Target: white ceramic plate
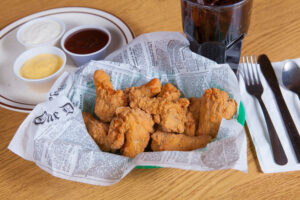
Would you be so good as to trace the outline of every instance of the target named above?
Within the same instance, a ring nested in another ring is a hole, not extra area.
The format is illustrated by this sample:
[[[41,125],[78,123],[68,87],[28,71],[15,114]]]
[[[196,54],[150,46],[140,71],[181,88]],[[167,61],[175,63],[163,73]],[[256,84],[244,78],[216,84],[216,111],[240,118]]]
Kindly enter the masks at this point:
[[[66,25],[66,31],[76,26],[88,24],[100,25],[106,28],[111,32],[113,39],[107,53],[109,53],[117,49],[126,44],[134,38],[134,34],[126,24],[120,19],[113,15],[106,12],[94,9],[81,7],[66,7],[62,8],[52,9],[33,14],[18,20],[7,26],[0,31],[0,106],[12,110],[22,112],[29,112],[34,108],[36,104],[40,103],[46,100],[47,91],[41,91],[31,88],[15,76],[13,70],[13,64],[15,60],[26,48],[17,42],[16,33],[19,27],[30,20],[40,17],[51,16],[58,18],[64,21]],[[76,69],[75,65],[68,56],[65,71],[72,71]]]

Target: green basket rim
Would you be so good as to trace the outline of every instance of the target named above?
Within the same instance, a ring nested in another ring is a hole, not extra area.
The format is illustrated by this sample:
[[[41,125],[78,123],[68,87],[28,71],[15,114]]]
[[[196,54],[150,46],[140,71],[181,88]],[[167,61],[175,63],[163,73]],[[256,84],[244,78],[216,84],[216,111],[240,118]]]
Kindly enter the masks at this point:
[[[239,111],[238,117],[237,120],[243,127],[245,123],[245,111],[244,106],[242,102],[240,102]]]
[[[239,111],[238,117],[237,120],[243,127],[245,123],[245,111],[244,106],[242,102],[240,102]],[[161,168],[163,167],[155,166],[137,166],[134,168],[139,169],[152,169],[157,168]]]

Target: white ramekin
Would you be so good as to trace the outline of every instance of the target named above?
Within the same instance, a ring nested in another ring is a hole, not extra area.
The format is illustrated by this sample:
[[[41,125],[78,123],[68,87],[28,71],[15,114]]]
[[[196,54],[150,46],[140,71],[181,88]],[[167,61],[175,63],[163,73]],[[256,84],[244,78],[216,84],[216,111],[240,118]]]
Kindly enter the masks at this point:
[[[21,44],[28,49],[41,46],[54,46],[59,44],[59,39],[61,38],[65,31],[65,25],[63,21],[53,17],[41,17],[43,18],[39,18],[32,20],[31,20],[24,24],[19,28],[17,32],[16,37],[19,43]],[[60,24],[61,28],[61,31],[59,35],[52,40],[47,42],[36,44],[28,44],[23,42],[21,38],[21,35],[24,29],[29,26],[35,23],[42,21],[50,21],[48,20],[54,21]]]
[[[31,86],[32,86],[36,89],[46,90],[48,89],[49,90],[51,86],[59,75],[63,72],[66,62],[66,56],[64,52],[60,49],[56,47],[50,46],[47,46],[43,47],[38,47],[32,48],[24,52],[15,60],[13,70],[14,68],[14,74],[20,79]],[[38,79],[29,79],[25,78],[20,75],[20,69],[26,61],[40,54],[53,54],[58,56],[63,60],[63,64],[62,65],[57,72],[54,73],[44,78]]]
[[[92,60],[98,60],[103,59],[106,55],[107,49],[109,46],[111,42],[111,35],[109,31],[105,28],[95,25],[83,25],[74,28],[70,30],[65,33],[61,40],[61,47],[71,58],[77,66],[81,66]],[[104,32],[108,35],[108,41],[106,45],[102,48],[99,50],[92,53],[86,54],[79,54],[71,52],[65,48],[65,45],[64,45],[67,38],[74,33],[77,32],[84,30],[86,29],[97,29]]]

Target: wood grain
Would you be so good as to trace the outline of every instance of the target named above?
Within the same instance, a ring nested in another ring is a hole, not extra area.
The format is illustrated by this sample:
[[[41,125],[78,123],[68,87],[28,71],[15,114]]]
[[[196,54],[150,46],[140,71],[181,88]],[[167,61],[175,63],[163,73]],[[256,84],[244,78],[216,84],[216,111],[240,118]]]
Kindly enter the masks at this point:
[[[208,172],[201,172],[173,169],[135,169],[117,184],[109,187],[102,187],[68,181],[54,177],[43,171],[33,163],[22,159],[8,150],[7,147],[17,129],[28,114],[10,111],[0,108],[0,199],[70,199],[74,200],[81,199],[226,199],[300,199],[300,172],[293,172],[273,174],[265,174],[261,173],[252,143],[248,136],[248,173],[231,170],[227,170]],[[120,1],[116,0],[107,1],[103,0],[62,0],[58,1],[40,0],[1,0],[0,5],[0,29],[20,18],[36,12],[52,8],[75,6],[91,7],[107,11],[114,14],[124,20],[132,29],[136,35],[156,31],[182,31],[180,1],[170,0],[124,0]],[[254,0],[254,4],[249,32],[245,40],[242,54],[247,55],[257,55],[261,53],[267,53],[272,61],[278,61],[293,58],[300,57],[300,0]]]

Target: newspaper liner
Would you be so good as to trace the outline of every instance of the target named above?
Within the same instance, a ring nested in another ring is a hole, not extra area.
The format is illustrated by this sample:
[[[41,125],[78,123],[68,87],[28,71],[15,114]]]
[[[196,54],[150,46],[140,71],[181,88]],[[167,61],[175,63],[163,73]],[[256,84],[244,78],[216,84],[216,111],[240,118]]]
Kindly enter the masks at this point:
[[[173,32],[158,32],[141,35],[125,46],[108,56],[105,61],[93,61],[71,73],[65,72],[55,83],[49,92],[48,101],[37,105],[21,125],[17,131],[8,148],[13,152],[25,159],[35,162],[40,168],[57,177],[97,185],[110,185],[118,182],[136,166],[157,166],[202,171],[225,169],[234,169],[247,172],[246,136],[242,126],[237,122],[237,115],[231,120],[222,120],[217,138],[204,148],[188,152],[171,151],[159,152],[142,152],[136,158],[132,159],[116,154],[102,152],[87,132],[82,117],[81,111],[93,112],[95,101],[95,87],[92,79],[94,71],[98,69],[105,70],[111,77],[112,83],[116,89],[122,89],[143,84],[155,77],[159,78],[163,84],[169,82],[177,86],[185,97],[201,97],[205,89],[215,87],[225,90],[240,105],[240,93],[237,79],[228,65],[219,65],[212,61],[191,52],[188,47],[189,43],[181,33]]]

